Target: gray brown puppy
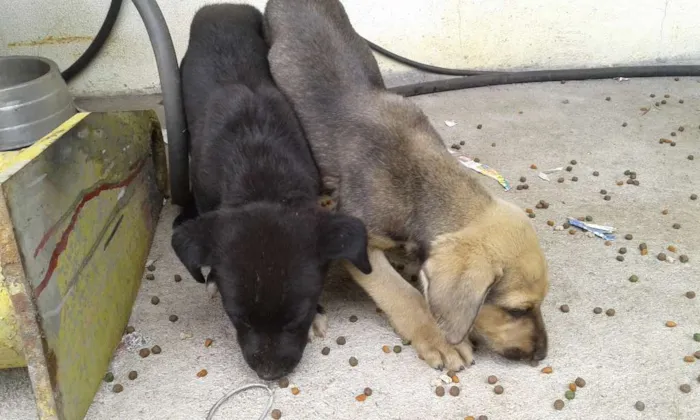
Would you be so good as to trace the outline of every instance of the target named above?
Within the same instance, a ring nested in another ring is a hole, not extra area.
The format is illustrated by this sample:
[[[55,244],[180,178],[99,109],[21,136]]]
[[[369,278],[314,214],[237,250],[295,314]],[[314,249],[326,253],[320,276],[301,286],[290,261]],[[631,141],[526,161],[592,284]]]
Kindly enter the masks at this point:
[[[310,143],[325,186],[336,191],[339,211],[363,219],[370,233],[370,260],[374,272],[367,276],[348,264],[349,272],[387,315],[398,334],[412,341],[420,356],[432,366],[458,369],[472,362],[471,340],[480,341],[509,359],[543,359],[547,351],[547,336],[539,307],[548,290],[547,265],[534,230],[524,212],[514,205],[493,197],[449,154],[439,136],[420,109],[410,101],[386,90],[378,66],[365,41],[355,32],[341,3],[334,0],[270,0],[265,15],[266,37],[271,46],[269,58],[273,78],[292,103]],[[420,260],[425,299],[392,268],[383,252],[401,243],[415,248]]]

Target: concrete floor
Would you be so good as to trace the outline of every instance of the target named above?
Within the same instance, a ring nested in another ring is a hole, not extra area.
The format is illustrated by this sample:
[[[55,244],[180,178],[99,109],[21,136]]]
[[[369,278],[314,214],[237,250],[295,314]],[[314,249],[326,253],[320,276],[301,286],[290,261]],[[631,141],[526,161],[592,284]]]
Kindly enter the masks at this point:
[[[475,174],[491,191],[527,209],[543,199],[552,205],[533,219],[550,264],[551,290],[543,309],[550,340],[549,357],[538,367],[513,363],[483,351],[476,352],[476,365],[459,374],[461,395],[437,397],[431,384],[440,375],[419,360],[409,345],[399,354],[383,354],[381,347],[402,344],[372,302],[350,281],[332,280],[323,298],[330,318],[329,334],[308,345],[304,358],[290,380],[302,390],[298,396],[273,384],[275,405],[287,419],[462,419],[466,416],[487,415],[489,419],[700,419],[700,361],[689,363],[682,359],[700,349],[692,336],[700,331],[700,297],[691,300],[684,295],[690,289],[700,293],[700,201],[690,201],[691,192],[700,194],[700,86],[695,78],[536,84],[475,89],[416,98],[448,144],[465,140],[464,152],[501,171],[515,186],[521,176],[527,177],[528,190],[505,192],[494,180]],[[210,300],[202,286],[191,280],[170,249],[170,226],[176,210],[166,206],[150,257],[157,267],[154,281],[144,280],[129,323],[137,329],[116,352],[111,368],[125,392],[111,393],[112,384],[104,384],[88,414],[87,419],[203,419],[211,406],[227,391],[258,380],[243,361],[235,340],[235,333],[218,300]],[[8,420],[33,418],[31,391],[24,371],[0,371],[0,417]],[[617,227],[620,235],[611,247],[601,239],[554,230],[545,223],[550,219],[561,225],[567,216],[593,216],[594,222]],[[266,400],[262,391],[251,391],[225,403],[217,419],[256,419]],[[563,397],[569,383],[581,376],[588,383],[562,411],[554,411],[552,402]],[[552,183],[539,179],[531,163],[543,170],[568,165],[572,158],[579,162],[572,171],[551,175]],[[627,168],[637,172],[641,186],[616,185]],[[657,261],[656,255],[670,245],[678,247],[673,263]],[[163,354],[140,358],[137,350],[159,344]],[[497,396],[486,378],[495,374],[506,392]],[[375,392],[362,404],[354,399],[367,386]],[[592,313],[596,306],[617,311],[614,317]],[[637,245],[646,241],[650,255],[641,257]],[[628,249],[624,263],[615,260],[622,245]],[[659,144],[659,138],[674,139],[678,145]],[[357,368],[347,364],[351,355],[360,359]],[[340,334],[348,338],[343,347],[334,342]],[[613,199],[605,202],[599,190],[606,189]],[[126,379],[130,370],[139,371],[137,380]],[[634,408],[637,400],[646,404],[643,413]],[[688,254],[690,263],[680,264],[679,255]],[[691,393],[681,393],[681,384],[691,385]],[[332,348],[328,357],[320,354],[324,345]],[[540,373],[543,366],[552,366],[553,374]],[[558,310],[563,303],[572,308],[568,314]],[[195,375],[203,368],[210,373],[202,379]],[[664,326],[669,319],[679,324],[675,329]],[[173,281],[175,273],[185,277],[181,284]],[[180,317],[174,324],[167,320],[171,313]],[[639,277],[637,284],[627,281],[633,273]],[[669,94],[666,105],[653,106]],[[446,119],[458,122],[454,127],[445,126]],[[158,305],[151,304],[152,295],[161,298]],[[354,324],[347,320],[352,314],[360,319]],[[210,348],[203,344],[207,338],[214,340]],[[622,238],[630,232],[634,240]]]

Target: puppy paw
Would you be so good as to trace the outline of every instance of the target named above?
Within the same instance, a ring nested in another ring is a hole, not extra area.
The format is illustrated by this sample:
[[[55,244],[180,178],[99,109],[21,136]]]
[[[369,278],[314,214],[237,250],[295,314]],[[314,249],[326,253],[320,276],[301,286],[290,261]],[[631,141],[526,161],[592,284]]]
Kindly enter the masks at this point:
[[[328,318],[326,314],[322,313],[317,313],[312,324],[312,328],[309,331],[309,341],[312,341],[314,337],[324,338],[328,330]]]
[[[414,337],[410,338],[413,346],[421,359],[437,370],[445,368],[454,371],[461,371],[464,367],[472,365],[473,360],[471,347],[467,344],[461,343],[457,346],[453,346],[448,343],[442,334],[429,326],[427,326],[418,331]]]
[[[207,282],[206,287],[207,293],[210,299],[214,299],[218,294],[218,288],[215,282]]]

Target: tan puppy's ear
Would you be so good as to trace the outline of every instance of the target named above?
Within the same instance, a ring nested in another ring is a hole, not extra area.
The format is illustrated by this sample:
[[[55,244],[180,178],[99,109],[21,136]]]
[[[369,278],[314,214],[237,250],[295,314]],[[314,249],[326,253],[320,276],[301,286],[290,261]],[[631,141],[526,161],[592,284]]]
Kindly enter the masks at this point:
[[[491,264],[483,258],[476,257],[466,265],[466,271],[456,273],[444,267],[435,267],[431,270],[422,270],[421,274],[426,277],[423,281],[428,286],[426,292],[431,309],[445,335],[448,342],[455,345],[465,340],[473,325],[484,301],[497,276]]]

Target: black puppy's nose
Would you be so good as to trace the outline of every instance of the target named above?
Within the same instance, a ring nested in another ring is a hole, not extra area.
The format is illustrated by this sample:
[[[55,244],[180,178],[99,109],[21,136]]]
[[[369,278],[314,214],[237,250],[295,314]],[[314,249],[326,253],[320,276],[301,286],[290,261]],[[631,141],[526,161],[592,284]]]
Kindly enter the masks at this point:
[[[540,361],[546,358],[548,350],[548,341],[546,333],[541,333],[536,343],[535,351],[533,354],[533,360]]]

